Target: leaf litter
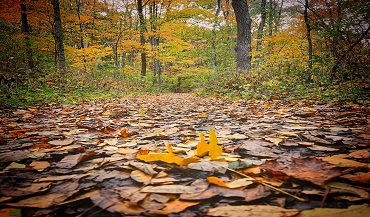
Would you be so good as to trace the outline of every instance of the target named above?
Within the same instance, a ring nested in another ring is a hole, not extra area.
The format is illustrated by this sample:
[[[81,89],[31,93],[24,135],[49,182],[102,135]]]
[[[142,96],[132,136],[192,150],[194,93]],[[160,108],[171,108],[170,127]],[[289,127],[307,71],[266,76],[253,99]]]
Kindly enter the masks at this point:
[[[40,216],[50,215],[87,216],[115,216],[119,215],[150,216],[164,215],[181,216],[304,216],[313,215],[318,216],[334,213],[338,216],[361,216],[369,210],[369,187],[369,107],[353,104],[332,106],[302,101],[288,103],[281,101],[227,100],[216,98],[203,98],[187,94],[163,94],[165,95],[136,97],[106,101],[84,102],[72,105],[37,107],[1,110],[0,117],[1,150],[0,157],[0,212],[2,216]]]

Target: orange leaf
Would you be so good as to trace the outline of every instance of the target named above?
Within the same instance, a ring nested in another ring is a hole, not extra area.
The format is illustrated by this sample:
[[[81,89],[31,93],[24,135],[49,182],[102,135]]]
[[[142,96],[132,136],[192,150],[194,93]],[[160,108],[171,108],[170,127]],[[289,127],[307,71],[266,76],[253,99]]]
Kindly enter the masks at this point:
[[[227,184],[225,183],[220,179],[216,177],[212,176],[208,177],[207,176],[207,181],[210,183],[223,187],[227,187],[228,188]]]

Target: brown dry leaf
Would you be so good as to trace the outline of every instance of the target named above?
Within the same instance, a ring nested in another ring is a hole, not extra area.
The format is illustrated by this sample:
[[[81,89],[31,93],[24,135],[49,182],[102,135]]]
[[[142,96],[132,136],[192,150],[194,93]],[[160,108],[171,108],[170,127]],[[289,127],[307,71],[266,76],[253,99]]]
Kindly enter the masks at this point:
[[[200,200],[204,200],[209,199],[218,195],[220,195],[219,194],[211,189],[208,189],[199,193],[189,193],[181,194],[180,197],[181,200],[189,200],[193,201],[193,200],[197,201]]]
[[[147,174],[140,170],[135,170],[131,172],[131,175],[130,175],[132,179],[138,182],[143,183],[149,183],[152,178],[152,176]]]
[[[95,194],[91,196],[90,197],[93,203],[101,208],[113,213],[117,212],[120,213],[127,215],[136,215],[138,216],[142,214],[145,210],[137,206],[122,202],[117,194],[110,190],[101,190],[100,193]]]
[[[225,206],[221,206],[214,208],[209,209],[207,215],[212,216],[217,216],[240,217],[257,217],[255,216],[264,217],[286,217],[293,216],[299,213],[299,210],[295,209],[285,209],[277,206],[263,205],[252,205],[236,206],[232,206],[229,205]]]
[[[146,210],[159,210],[164,208],[165,206],[165,204],[152,199],[151,197],[147,197],[140,203],[140,207]]]
[[[70,169],[77,165],[77,164],[90,157],[98,153],[94,151],[90,151],[84,153],[73,155],[68,155],[64,157],[61,161],[56,164],[57,167],[59,168],[66,169]]]
[[[370,194],[366,191],[362,189],[354,187],[351,185],[344,183],[334,182],[330,182],[326,184],[322,187],[328,188],[329,187],[331,188],[331,192],[334,193],[340,192],[341,193],[349,193],[354,194],[362,198],[369,198]]]
[[[262,185],[258,185],[258,186],[254,188],[244,189],[244,192],[246,192],[246,196],[247,195],[244,200],[247,201],[251,201],[263,198],[269,196],[271,194],[269,190],[265,187]]]
[[[302,134],[303,136],[304,137],[309,140],[317,143],[325,144],[329,145],[332,143],[328,141],[315,136],[314,136],[307,134]]]
[[[131,161],[129,164],[129,165],[133,166],[147,174],[151,176],[152,176],[158,173],[158,172],[153,169],[153,165],[151,164],[146,164],[144,163]]]
[[[342,171],[338,168],[329,168],[327,163],[322,161],[315,158],[304,158],[300,159],[296,158],[292,158],[292,162],[287,165],[282,164],[276,161],[267,161],[265,165],[261,166],[264,168],[271,171],[281,172],[298,179],[304,180],[318,185],[322,185],[329,181],[332,178],[342,175]]]
[[[339,151],[339,149],[328,147],[316,145],[312,144],[314,145],[307,147],[308,149],[316,151],[329,151],[327,152],[334,151]]]
[[[214,185],[211,185],[208,190],[213,192],[222,197],[238,197],[245,198],[247,196],[245,192],[241,189],[240,188],[234,189],[227,188]]]
[[[36,196],[29,198],[21,200],[15,203],[6,203],[6,205],[14,207],[23,207],[42,208],[48,208],[61,203],[65,200],[72,195],[76,193],[76,191],[65,194],[59,194],[55,193],[51,194],[43,195]]]
[[[51,182],[47,182],[43,183],[31,183],[31,185],[26,187],[19,187],[5,186],[1,186],[0,190],[1,194],[2,194],[9,197],[14,197],[30,195],[32,194],[39,193],[49,190],[51,186]]]
[[[284,140],[281,138],[269,137],[271,138],[265,138],[265,140],[269,141],[275,144],[276,145],[278,145]]]
[[[66,139],[58,140],[54,140],[47,142],[50,144],[58,146],[63,146],[72,144],[74,141],[74,139],[72,138],[68,138]]]
[[[78,201],[88,198],[89,198],[94,195],[99,193],[99,190],[90,190],[92,191],[88,191],[82,194],[72,198],[73,199],[70,199],[59,204],[57,205],[63,205],[72,203]]]
[[[295,217],[309,217],[318,216],[339,217],[363,217],[368,216],[370,212],[370,208],[368,204],[364,204],[362,205],[352,205],[345,209],[327,208],[316,208],[312,210],[305,210],[300,213]]]
[[[60,181],[70,179],[79,179],[90,175],[92,174],[78,174],[75,175],[71,174],[73,175],[68,175],[54,176],[46,177],[34,180],[34,182],[47,182]]]
[[[158,193],[175,194],[190,193],[194,193],[201,192],[197,187],[193,186],[174,185],[163,185],[159,186],[147,186],[143,188],[140,190],[141,192],[150,193]]]
[[[357,172],[359,173],[351,174],[347,174],[340,177],[344,178],[349,179],[349,180],[360,183],[364,183],[365,184],[370,182],[370,172],[365,173],[361,172]]]
[[[8,152],[0,153],[0,162],[3,163],[12,162],[16,162],[25,159],[31,152],[28,150],[15,150],[17,151],[12,151]]]
[[[149,214],[151,214],[168,215],[174,213],[178,213],[183,211],[189,207],[199,204],[201,202],[195,202],[176,200],[172,200],[174,201],[167,202],[165,207],[161,210],[151,210],[150,209]]]
[[[369,164],[367,164],[355,161],[354,160],[344,159],[342,155],[334,155],[332,156],[328,156],[320,158],[322,159],[322,160],[340,167],[364,167],[368,166],[369,168]]]
[[[188,164],[188,168],[196,170],[204,171],[208,172],[219,173],[223,174],[226,173],[228,165],[228,163],[226,162],[218,162],[216,161],[210,162],[203,161],[201,162],[192,163]]]
[[[153,201],[156,201],[160,203],[165,203],[169,201],[170,199],[169,197],[164,195],[158,194],[153,194],[152,192],[148,198]]]
[[[350,157],[355,158],[359,158],[359,159],[363,158],[368,159],[370,158],[370,152],[368,150],[364,149],[362,150],[358,150],[350,153],[349,156]]]
[[[121,186],[123,187],[116,188],[115,191],[119,194],[121,198],[126,199],[130,199],[131,195],[132,195],[136,192],[140,191],[140,188],[135,186]]]
[[[36,170],[40,172],[49,167],[50,167],[50,163],[47,161],[35,161],[31,163],[30,166]]]
[[[274,144],[272,143],[261,140],[250,140],[245,142],[238,148],[241,149],[245,149],[249,155],[264,157],[278,158],[277,157],[279,156],[275,153],[273,152],[275,151],[267,146],[274,146]]]

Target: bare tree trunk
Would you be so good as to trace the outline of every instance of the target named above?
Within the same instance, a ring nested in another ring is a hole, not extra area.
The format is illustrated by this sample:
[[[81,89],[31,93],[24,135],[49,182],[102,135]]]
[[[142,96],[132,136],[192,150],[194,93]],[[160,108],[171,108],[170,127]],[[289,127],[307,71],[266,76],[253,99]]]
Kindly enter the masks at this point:
[[[64,50],[63,37],[63,31],[61,18],[60,13],[59,0],[51,0],[52,4],[53,4],[54,14],[54,34],[56,47],[56,51],[58,60],[58,68],[63,76],[66,72],[66,63]]]
[[[21,31],[24,35],[25,39],[25,45],[26,53],[27,57],[28,67],[32,71],[35,67],[33,59],[33,54],[31,46],[31,42],[28,34],[30,33],[29,22],[28,24],[27,14],[27,10],[25,2],[25,0],[21,0],[20,2],[21,14],[21,23],[22,23],[21,27]]]
[[[213,22],[212,35],[213,35],[211,43],[212,47],[212,59],[213,67],[214,71],[217,71],[217,58],[216,45],[217,41],[216,34],[216,29],[218,25],[219,21],[219,18],[218,18],[221,8],[221,4],[222,4],[221,0],[217,0],[217,7],[215,16],[216,16],[214,24]]]
[[[236,56],[236,60],[237,64],[236,69],[237,72],[246,72],[248,73],[251,68],[251,54],[250,56],[251,48],[251,20],[249,12],[248,5],[246,0],[233,0],[232,5],[236,17],[237,27],[237,39]]]
[[[150,38],[150,42],[152,46],[153,58],[152,57],[153,67],[153,84],[157,83],[156,76],[158,76],[158,83],[160,89],[161,87],[162,82],[161,77],[161,73],[160,60],[157,58],[159,54],[159,46],[160,38],[157,34],[156,36],[157,27],[158,7],[157,9],[156,1],[155,0],[151,3],[150,8],[150,22],[151,30],[153,34]]]
[[[84,47],[83,34],[83,29],[81,21],[81,2],[80,0],[76,0],[76,9],[79,23],[80,37],[80,43],[79,48],[84,48],[85,46]]]
[[[262,0],[261,3],[261,20],[259,24],[257,35],[257,45],[256,49],[257,51],[261,51],[262,45],[262,40],[261,40],[263,36],[263,32],[265,24],[267,12],[266,14],[266,0]]]
[[[145,38],[144,34],[146,30],[146,25],[143,14],[143,4],[142,0],[137,0],[137,6],[139,18],[140,24],[139,30],[140,28],[140,43],[142,47],[141,56],[141,74],[142,76],[146,76],[146,57],[145,46]]]
[[[308,13],[309,4],[309,0],[305,0],[305,3],[304,8],[305,6],[304,13],[304,19],[306,27],[306,34],[308,45],[308,56],[309,54],[308,65],[309,69],[312,69],[313,48],[312,44],[311,31],[311,27],[309,22]]]

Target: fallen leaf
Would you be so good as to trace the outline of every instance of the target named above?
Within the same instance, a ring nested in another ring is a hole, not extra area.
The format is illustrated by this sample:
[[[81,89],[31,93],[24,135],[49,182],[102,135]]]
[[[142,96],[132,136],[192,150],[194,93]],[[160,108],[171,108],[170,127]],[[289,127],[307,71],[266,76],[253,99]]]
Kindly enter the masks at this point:
[[[17,162],[13,162],[3,170],[6,171],[20,169],[25,169],[26,167],[26,165],[25,164],[15,163]]]
[[[345,178],[350,180],[354,182],[364,183],[365,184],[370,182],[370,172],[365,173],[361,172],[357,172],[359,173],[351,174],[347,174],[340,177]]]
[[[322,159],[322,160],[334,165],[335,165],[339,167],[364,167],[368,166],[369,168],[369,164],[367,164],[355,161],[354,160],[344,159],[343,156],[333,155],[335,156],[328,156],[320,158]]]
[[[209,162],[203,161],[201,162],[189,163],[188,166],[188,168],[196,170],[204,171],[208,172],[219,173],[223,174],[226,173],[228,165],[228,163],[226,162],[219,162],[213,161],[215,162]]]
[[[34,182],[48,182],[59,181],[71,179],[79,179],[90,175],[92,174],[80,174],[76,175],[72,174],[73,175],[69,175],[53,176],[41,178],[34,180]]]
[[[22,207],[41,208],[48,208],[63,202],[65,200],[76,192],[71,192],[67,194],[58,194],[56,193],[43,195],[35,196],[30,198],[24,199],[14,203],[6,203],[6,205],[14,207]]]
[[[74,141],[74,139],[72,138],[68,138],[66,139],[58,140],[54,140],[47,142],[50,144],[58,146],[63,146],[72,144]]]
[[[268,196],[271,194],[269,189],[268,189],[262,185],[257,185],[257,187],[244,189],[243,191],[246,193],[246,197],[243,199],[246,201],[251,201],[267,197]]]
[[[51,182],[47,182],[43,183],[31,183],[30,186],[25,187],[17,186],[19,187],[7,186],[1,186],[0,191],[3,195],[10,197],[16,197],[29,195],[37,193],[40,193],[49,190],[51,186]]]
[[[147,164],[139,162],[134,162],[132,161],[128,164],[135,167],[139,169],[145,173],[151,176],[152,176],[158,173],[159,172],[157,172],[153,169],[153,165],[149,164]]]
[[[277,161],[268,161],[262,167],[271,171],[278,171],[295,178],[303,180],[319,185],[323,185],[331,179],[338,176],[342,175],[342,171],[337,168],[329,168],[327,163],[323,161],[319,160],[315,158],[304,158],[300,159],[296,158],[292,158],[292,162],[289,164],[282,164]]]
[[[206,155],[209,151],[210,148],[208,143],[206,143],[204,135],[202,133],[199,135],[201,140],[198,144],[197,147],[197,156],[202,157]]]
[[[326,184],[322,187],[326,188],[330,187],[332,193],[337,193],[338,191],[336,190],[340,190],[341,193],[349,193],[354,194],[362,198],[369,198],[370,194],[366,191],[362,189],[354,187],[351,185],[345,183],[335,182],[330,182]]]
[[[193,202],[177,200],[175,200],[167,202],[165,207],[163,208],[159,214],[165,214],[167,215],[173,213],[178,213],[183,211],[189,207],[199,204],[201,202]]]
[[[220,206],[215,208],[210,208],[207,214],[207,215],[212,216],[217,216],[240,217],[253,217],[257,216],[262,217],[283,217],[294,216],[299,213],[299,210],[295,209],[285,209],[277,206],[263,205],[249,205],[233,206],[228,205],[224,206]]]
[[[50,163],[47,161],[35,161],[31,163],[30,166],[36,170],[40,172],[44,170],[49,167],[50,167]]]
[[[135,170],[131,172],[131,178],[136,181],[142,183],[149,183],[152,177],[152,176],[147,174],[140,170]]]
[[[345,209],[329,208],[316,208],[312,210],[305,210],[300,213],[296,216],[298,217],[306,217],[321,216],[350,217],[362,217],[367,216],[370,212],[370,208],[367,203],[362,205],[352,205]]]
[[[141,192],[150,193],[162,193],[173,194],[192,193],[196,193],[201,191],[196,187],[194,186],[172,185],[162,185],[160,186],[147,186],[141,189]]]
[[[211,158],[211,160],[213,160],[220,156],[222,153],[223,147],[222,145],[218,145],[218,141],[214,129],[210,129],[209,138],[210,142],[209,143],[209,155]]]
[[[16,162],[25,159],[30,153],[30,151],[28,150],[15,150],[17,151],[12,151],[8,152],[0,153],[0,162],[4,163],[11,162]]]

